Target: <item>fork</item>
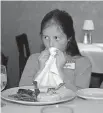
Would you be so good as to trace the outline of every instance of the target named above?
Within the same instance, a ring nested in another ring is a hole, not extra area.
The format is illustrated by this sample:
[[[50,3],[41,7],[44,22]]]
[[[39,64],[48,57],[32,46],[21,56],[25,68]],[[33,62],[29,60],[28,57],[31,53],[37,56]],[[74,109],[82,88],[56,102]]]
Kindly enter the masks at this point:
[[[48,88],[47,93],[50,91],[52,91],[53,93],[57,93],[55,91],[59,89],[60,88],[65,85],[65,83],[61,83],[55,88]]]

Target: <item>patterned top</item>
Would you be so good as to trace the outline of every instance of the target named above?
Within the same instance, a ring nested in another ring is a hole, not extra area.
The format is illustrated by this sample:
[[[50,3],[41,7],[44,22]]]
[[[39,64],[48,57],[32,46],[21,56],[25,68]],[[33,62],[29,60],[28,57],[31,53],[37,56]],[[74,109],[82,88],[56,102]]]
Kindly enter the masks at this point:
[[[71,60],[68,56],[68,60],[64,67],[64,71],[65,75],[64,78],[64,82],[65,82],[67,87],[69,87],[68,85],[68,81],[72,83],[76,86],[82,88],[88,88],[90,83],[91,74],[92,66],[90,61],[87,57],[81,56],[74,56],[76,57],[71,57]],[[23,72],[21,78],[19,85],[19,86],[28,85],[32,85],[32,82],[35,76],[39,69],[38,56],[39,58],[40,53],[35,53],[37,54],[32,54],[29,58],[27,62]]]

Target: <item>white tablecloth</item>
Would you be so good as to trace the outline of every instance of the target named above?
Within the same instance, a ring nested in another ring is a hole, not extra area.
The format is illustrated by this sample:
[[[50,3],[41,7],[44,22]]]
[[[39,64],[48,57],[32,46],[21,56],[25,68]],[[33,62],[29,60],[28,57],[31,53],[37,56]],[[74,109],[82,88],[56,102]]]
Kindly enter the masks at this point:
[[[103,101],[88,100],[78,99],[79,98],[72,100],[72,101],[60,104],[61,105],[65,106],[63,105],[65,105],[72,108],[74,112],[72,113],[103,113]],[[45,106],[32,106],[17,104],[12,103],[4,101],[6,104],[6,106],[2,107],[1,112],[2,113],[41,113],[41,109]]]
[[[92,72],[99,73],[103,73],[103,43],[98,43],[88,44],[78,43],[78,46],[80,51],[82,55],[87,56],[90,60],[92,64]]]

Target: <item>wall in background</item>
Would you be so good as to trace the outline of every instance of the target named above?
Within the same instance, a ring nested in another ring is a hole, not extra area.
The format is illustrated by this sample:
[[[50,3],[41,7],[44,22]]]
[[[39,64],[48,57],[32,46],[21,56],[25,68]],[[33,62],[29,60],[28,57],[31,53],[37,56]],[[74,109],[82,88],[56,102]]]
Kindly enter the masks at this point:
[[[92,33],[93,37],[93,42],[96,43],[102,42],[103,43],[103,3],[102,1],[63,1],[59,2],[53,1],[28,1],[2,1],[1,4],[1,44],[2,50],[6,56],[9,56],[8,69],[9,87],[13,87],[17,85],[19,81],[18,75],[19,77],[18,62],[18,52],[16,43],[15,38],[15,36],[20,35],[18,34],[26,33],[28,37],[30,49],[31,53],[35,53],[40,51],[40,46],[41,42],[39,34],[40,28],[40,23],[45,14],[52,10],[53,9],[57,8],[65,10],[73,17],[75,30],[76,34],[76,39],[78,42],[82,42],[83,40],[83,33],[82,29],[83,23],[85,19],[91,19],[94,21],[95,29]]]

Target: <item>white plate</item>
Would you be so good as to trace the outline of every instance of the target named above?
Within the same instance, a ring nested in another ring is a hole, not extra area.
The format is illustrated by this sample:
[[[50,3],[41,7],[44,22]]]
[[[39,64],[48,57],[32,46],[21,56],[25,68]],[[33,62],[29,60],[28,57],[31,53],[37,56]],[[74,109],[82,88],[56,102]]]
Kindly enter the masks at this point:
[[[97,88],[88,88],[79,90],[76,92],[77,96],[78,96],[85,99],[92,99],[103,100],[103,89]]]
[[[56,101],[44,102],[30,102],[26,101],[16,100],[13,98],[7,96],[9,95],[16,94],[19,88],[20,90],[20,88],[27,89],[31,89],[32,91],[33,87],[34,86],[21,86],[23,87],[18,87],[12,88],[5,90],[1,93],[1,98],[8,101],[21,104],[32,105],[46,105],[60,103],[64,102],[69,101],[75,98],[76,95],[75,94],[72,90],[68,89],[68,92],[70,92],[69,95],[68,95],[64,98],[60,100]]]

